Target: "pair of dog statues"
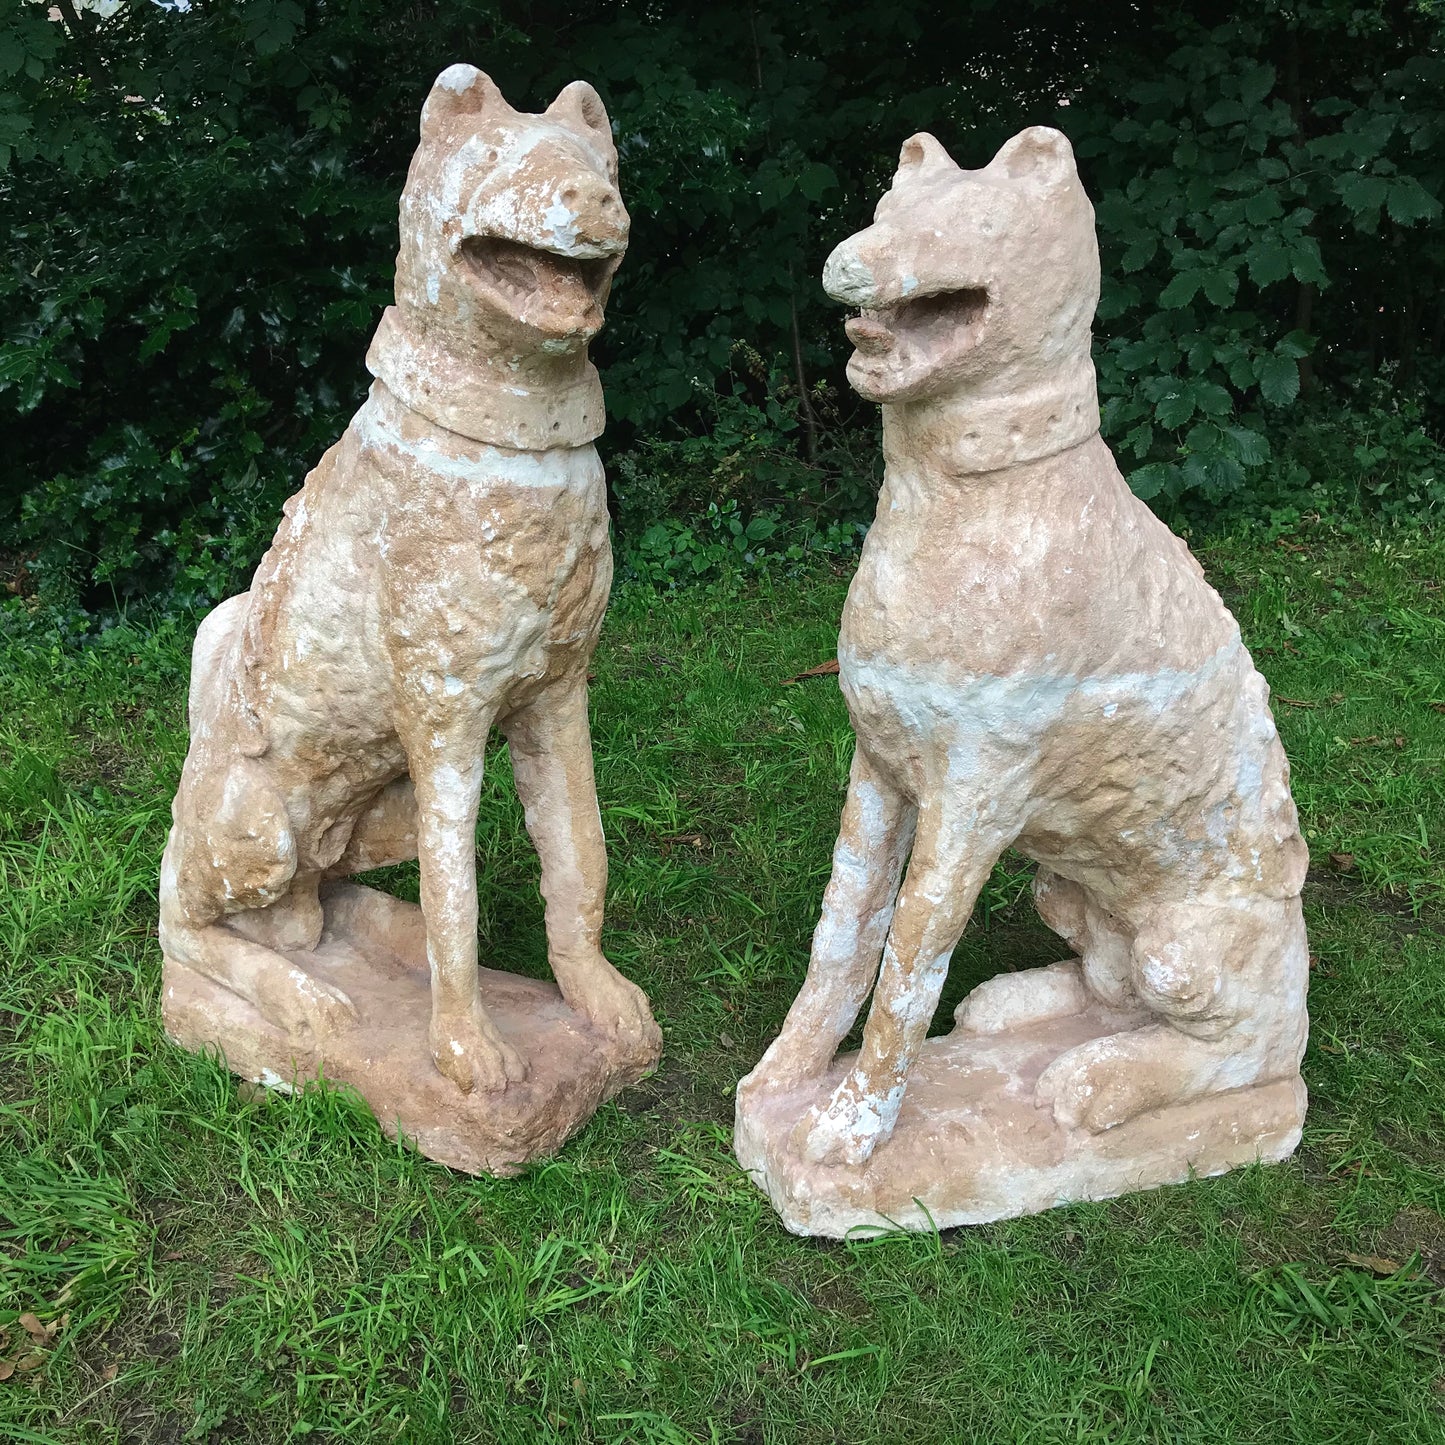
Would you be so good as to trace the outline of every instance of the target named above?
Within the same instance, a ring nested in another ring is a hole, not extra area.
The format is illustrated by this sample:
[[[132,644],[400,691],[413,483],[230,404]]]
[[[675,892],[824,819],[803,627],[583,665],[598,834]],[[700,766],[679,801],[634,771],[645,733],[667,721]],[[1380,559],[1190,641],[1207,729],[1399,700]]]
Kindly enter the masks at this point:
[[[1186,548],[1130,493],[1101,437],[1089,337],[1100,277],[1092,211],[1061,133],[1032,127],[976,172],[960,169],[931,135],[910,138],[872,226],[840,244],[823,272],[826,291],[851,307],[849,382],[882,409],[886,479],[842,617],[838,664],[858,744],[806,980],[777,1038],[738,1088],[735,1152],[794,1232],[838,1236],[862,1226],[921,1228],[984,1221],[1286,1157],[1301,1136],[1308,957],[1299,895],[1307,861],[1266,691],[1230,615]],[[609,118],[591,86],[570,84],[542,115],[515,112],[484,73],[456,64],[431,89],[402,198],[395,294],[369,349],[370,395],[293,499],[249,590],[216,607],[197,631],[189,703],[191,738],[161,869],[166,1029],[187,1048],[219,1048],[235,1072],[283,1089],[319,1072],[360,1091],[384,1125],[461,1170],[507,1173],[556,1148],[603,1100],[656,1066],[662,1039],[643,992],[607,962],[600,945],[607,866],[590,754],[586,678],[612,581],[599,378],[586,356],[629,236]],[[505,738],[540,869],[552,985],[479,967],[475,836],[485,743],[494,725]],[[927,1038],[951,955],[996,859],[1009,846],[1037,861],[1037,908],[1077,957],[987,980],[962,1000],[950,1035]],[[420,907],[350,881],[353,874],[419,858]],[[836,1054],[872,993],[860,1053]]]

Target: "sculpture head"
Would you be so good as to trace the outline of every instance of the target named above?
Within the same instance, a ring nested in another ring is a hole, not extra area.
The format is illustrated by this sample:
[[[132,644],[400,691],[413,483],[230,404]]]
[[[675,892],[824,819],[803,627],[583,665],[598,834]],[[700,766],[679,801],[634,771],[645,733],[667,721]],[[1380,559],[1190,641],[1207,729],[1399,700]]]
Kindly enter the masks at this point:
[[[918,134],[905,142],[893,183],[877,206],[874,225],[839,244],[826,263],[822,283],[830,296],[862,311],[845,328],[856,349],[846,369],[851,384],[866,399],[887,403],[913,402],[962,393],[996,396],[1046,385],[1090,358],[1090,328],[1099,293],[1099,265],[1092,207],[1079,180],[1069,141],[1057,130],[1034,126],[1009,140],[987,166],[974,172],[960,168],[932,135]]]
[[[395,284],[397,319],[406,332],[452,357],[492,361],[531,357],[579,358],[600,327],[611,281],[626,249],[630,222],[617,187],[617,156],[605,107],[594,89],[585,82],[570,83],[541,115],[516,112],[486,75],[471,65],[455,64],[438,76],[422,111],[420,144],[413,157],[401,201],[401,242]]]

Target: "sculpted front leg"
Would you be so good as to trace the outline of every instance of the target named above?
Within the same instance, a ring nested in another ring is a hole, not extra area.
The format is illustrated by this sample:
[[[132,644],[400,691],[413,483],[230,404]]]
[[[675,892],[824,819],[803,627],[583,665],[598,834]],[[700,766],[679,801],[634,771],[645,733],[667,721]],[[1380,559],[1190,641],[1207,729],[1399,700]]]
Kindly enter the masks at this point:
[[[903,864],[913,838],[916,811],[859,744],[854,756],[848,793],[833,856],[832,872],[815,932],[806,980],[790,1009],[780,1033],[754,1069],[739,1085],[739,1090],[784,1090],[825,1072],[856,1019],[874,981],[891,919]]]
[[[503,1040],[485,1011],[480,996],[477,949],[476,832],[486,724],[450,735],[437,733],[427,740],[442,742],[409,754],[418,807],[418,849],[421,877],[421,905],[425,917],[432,1006],[430,1037],[432,1055],[438,1069],[464,1092],[503,1090],[509,1081],[526,1077],[526,1062]]]
[[[601,938],[607,877],[607,860],[595,785],[585,682],[580,677],[552,690],[503,721],[526,826],[539,856],[550,964],[564,998],[602,1030],[635,1047],[660,1050],[661,1036],[643,991],[627,979],[602,955]]]
[[[1004,842],[997,838],[974,834],[947,799],[925,808],[919,823],[919,835],[889,934],[859,1059],[825,1106],[804,1119],[803,1155],[813,1162],[861,1164],[890,1136],[900,1111],[909,1074],[923,1044],[937,1004],[952,953]]]

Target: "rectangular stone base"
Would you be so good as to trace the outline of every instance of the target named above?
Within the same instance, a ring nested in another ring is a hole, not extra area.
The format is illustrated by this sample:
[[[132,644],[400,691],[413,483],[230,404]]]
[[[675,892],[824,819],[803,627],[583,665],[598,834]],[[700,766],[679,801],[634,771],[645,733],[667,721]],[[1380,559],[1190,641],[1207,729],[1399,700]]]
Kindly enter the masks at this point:
[[[324,895],[326,928],[317,950],[292,961],[346,992],[358,1009],[358,1022],[315,1045],[299,1045],[236,994],[168,958],[163,973],[163,1016],[167,1035],[188,1051],[219,1050],[232,1072],[269,1087],[291,1090],[323,1073],[328,1084],[349,1085],[364,1099],[390,1137],[403,1135],[428,1157],[468,1173],[513,1174],[529,1160],[550,1155],[606,1100],[656,1067],[655,1052],[628,1051],[567,1006],[555,985],[483,967],[480,972],[482,1001],[501,1034],[529,1063],[529,1076],[498,1093],[463,1093],[434,1067],[429,1048],[430,986],[421,909],[358,885],[341,883]]]
[[[792,1136],[811,1106],[825,1104],[857,1056],[839,1057],[827,1077],[778,1096],[740,1095],[733,1142],[737,1158],[770,1199],[790,1232],[841,1239],[858,1230],[947,1228],[1034,1213],[1070,1202],[1102,1199],[1223,1172],[1257,1160],[1282,1161],[1298,1147],[1307,1097],[1299,1077],[1224,1093],[1150,1113],[1099,1134],[1064,1129],[1033,1097],[1034,1086],[1047,1064],[1080,1042],[1119,1031],[1119,1017],[1100,1009],[995,1035],[953,1034],[928,1040],[912,1074],[894,1133],[863,1166],[811,1164],[799,1155]]]

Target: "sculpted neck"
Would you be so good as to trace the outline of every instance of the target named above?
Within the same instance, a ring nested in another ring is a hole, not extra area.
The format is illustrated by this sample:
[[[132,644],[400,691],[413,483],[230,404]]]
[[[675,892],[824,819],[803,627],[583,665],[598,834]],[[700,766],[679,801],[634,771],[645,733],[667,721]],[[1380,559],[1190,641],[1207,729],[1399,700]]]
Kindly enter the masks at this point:
[[[584,446],[601,435],[606,421],[600,379],[584,352],[553,358],[458,357],[438,342],[414,334],[404,326],[397,307],[388,307],[368,350],[366,366],[405,405],[445,429],[475,441],[525,452]]]
[[[1100,423],[1094,368],[1087,355],[1065,372],[1035,387],[994,396],[965,392],[914,402],[882,405],[883,447],[887,466],[926,470],[954,477],[992,472],[1059,453],[1080,444],[1098,431]]]

